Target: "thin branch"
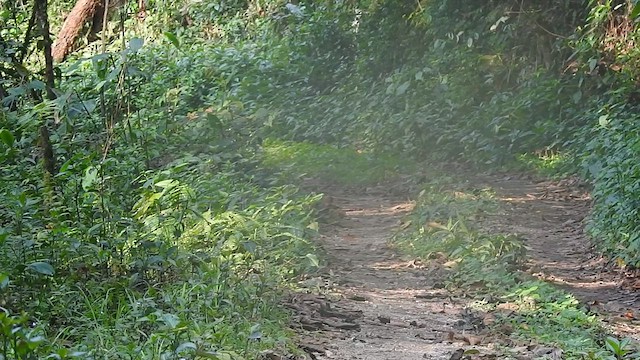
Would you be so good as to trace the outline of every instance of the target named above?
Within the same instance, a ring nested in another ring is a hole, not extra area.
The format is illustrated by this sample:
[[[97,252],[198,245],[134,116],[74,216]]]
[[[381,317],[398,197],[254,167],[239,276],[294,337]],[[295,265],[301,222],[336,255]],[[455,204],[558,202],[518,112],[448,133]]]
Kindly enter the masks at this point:
[[[27,54],[29,45],[31,41],[32,35],[32,31],[34,27],[38,12],[38,2],[36,1],[33,6],[32,14],[29,21],[21,49],[19,59],[19,63],[22,64]]]
[[[569,37],[558,34],[557,34],[548,30],[536,21],[535,20],[535,24],[548,34],[557,38],[564,39],[569,39],[567,38]]]

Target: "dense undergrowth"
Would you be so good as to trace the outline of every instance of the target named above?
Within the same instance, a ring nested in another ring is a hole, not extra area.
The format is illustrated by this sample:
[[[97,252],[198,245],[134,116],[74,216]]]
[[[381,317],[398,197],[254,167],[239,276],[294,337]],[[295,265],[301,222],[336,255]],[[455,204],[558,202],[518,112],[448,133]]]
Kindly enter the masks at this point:
[[[0,223],[0,357],[4,359],[70,358],[107,358],[166,359],[189,358],[239,359],[256,358],[263,348],[287,353],[293,351],[285,312],[277,305],[290,279],[319,265],[318,253],[310,240],[317,228],[311,213],[320,196],[301,194],[259,163],[259,133],[264,114],[247,95],[268,90],[255,88],[269,85],[269,76],[252,80],[249,72],[268,71],[269,64],[258,57],[259,49],[251,43],[210,47],[203,41],[187,42],[169,33],[154,44],[133,37],[125,47],[77,61],[63,67],[65,81],[59,85],[57,99],[32,101],[27,95],[40,85],[35,81],[12,89],[1,116]],[[55,155],[47,160],[47,150]]]
[[[406,2],[379,2],[372,6],[368,17],[361,17],[357,30],[347,34],[355,52],[342,53],[343,48],[322,47],[324,54],[339,59],[337,75],[349,70],[328,89],[307,79],[306,86],[288,87],[271,103],[280,112],[269,125],[272,134],[298,140],[339,143],[382,153],[401,152],[415,159],[434,158],[463,160],[481,165],[514,167],[518,164],[547,166],[546,173],[578,174],[593,184],[594,209],[589,228],[598,247],[621,265],[633,268],[638,265],[637,177],[639,169],[632,159],[636,158],[637,71],[635,65],[636,54],[632,44],[637,34],[632,5],[608,1],[569,1],[560,3],[524,2],[517,8],[508,2],[493,1],[484,6],[474,7],[458,0],[422,4],[417,8]],[[398,20],[380,25],[396,38],[374,37],[370,32],[376,20],[394,18]],[[305,64],[311,65],[310,74],[315,71],[317,58],[307,54]],[[310,15],[307,26],[322,26],[322,22]],[[551,170],[549,161],[535,161],[536,157],[556,160]],[[321,40],[316,46],[326,46]]]
[[[0,351],[4,358],[32,359],[58,352],[53,358],[179,358],[183,356],[252,358],[262,349],[289,346],[282,316],[276,307],[277,293],[294,276],[319,263],[310,239],[314,231],[313,206],[319,197],[300,194],[288,182],[297,175],[275,167],[289,156],[308,152],[307,146],[285,142],[302,140],[328,144],[325,157],[298,158],[298,171],[327,163],[329,179],[347,178],[353,185],[381,179],[419,159],[453,159],[495,166],[513,166],[514,158],[535,165],[540,154],[558,160],[563,172],[580,174],[593,183],[594,208],[590,228],[596,244],[622,266],[638,266],[638,172],[637,88],[636,8],[629,3],[612,1],[487,1],[481,7],[464,1],[352,1],[293,3],[277,0],[184,2],[157,1],[135,16],[134,2],[124,2],[102,29],[100,42],[90,36],[77,42],[77,51],[68,61],[49,70],[46,59],[47,39],[28,19],[38,3],[3,1],[0,11],[0,204],[0,329],[3,335]],[[426,230],[457,243],[469,229],[456,221]],[[72,2],[48,4],[51,27],[59,28]],[[474,246],[490,249],[516,241],[473,235]],[[336,160],[357,164],[347,171],[330,163]],[[357,149],[346,155],[334,146]],[[372,159],[386,159],[379,168]]]

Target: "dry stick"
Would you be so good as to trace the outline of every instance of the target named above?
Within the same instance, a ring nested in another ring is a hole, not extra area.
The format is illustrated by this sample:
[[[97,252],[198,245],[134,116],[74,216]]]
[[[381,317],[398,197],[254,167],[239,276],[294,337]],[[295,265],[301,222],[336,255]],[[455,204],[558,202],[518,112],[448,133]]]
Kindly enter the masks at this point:
[[[105,0],[104,7],[102,26],[102,53],[106,53],[106,33],[108,16],[109,8],[109,0]]]
[[[103,149],[103,154],[102,161],[104,162],[107,156],[110,149],[112,140],[111,127],[110,114],[107,114],[104,93],[104,86],[100,93],[103,112],[104,120],[105,131],[107,137]],[[109,0],[104,0],[104,9],[102,25],[102,34],[101,32],[102,40],[102,48],[101,50],[102,54],[106,54],[106,35],[108,15],[109,4]]]
[[[564,39],[569,39],[567,38],[569,37],[558,34],[552,32],[548,30],[536,21],[535,20],[535,24],[548,34],[557,38]]]

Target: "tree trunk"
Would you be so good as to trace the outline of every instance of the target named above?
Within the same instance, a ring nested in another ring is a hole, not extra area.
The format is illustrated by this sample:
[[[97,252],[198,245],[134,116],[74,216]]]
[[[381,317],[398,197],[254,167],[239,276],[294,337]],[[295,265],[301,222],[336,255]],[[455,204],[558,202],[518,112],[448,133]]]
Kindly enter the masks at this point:
[[[54,176],[56,173],[56,169],[55,158],[52,145],[50,139],[50,134],[48,129],[46,123],[40,127],[39,132],[38,145],[40,146],[43,163],[44,168],[50,176]]]
[[[55,86],[54,69],[52,54],[52,40],[51,42],[48,14],[48,5],[47,0],[36,0],[35,5],[35,12],[39,21],[41,28],[43,39],[43,48],[45,60],[45,72],[46,92],[48,100],[54,100],[56,96],[53,90]]]
[[[96,13],[97,9],[101,6],[101,0],[78,0],[78,1],[66,19],[61,29],[53,46],[52,52],[53,58],[56,62],[62,62],[71,51],[73,46],[81,31],[83,26],[87,21],[92,19]]]

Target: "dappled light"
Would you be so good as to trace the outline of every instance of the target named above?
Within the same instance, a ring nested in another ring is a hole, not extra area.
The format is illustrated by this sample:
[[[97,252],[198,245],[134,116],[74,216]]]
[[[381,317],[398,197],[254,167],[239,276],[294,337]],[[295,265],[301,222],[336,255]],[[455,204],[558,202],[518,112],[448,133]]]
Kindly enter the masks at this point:
[[[340,0],[306,1],[270,0],[0,0],[0,360],[83,359],[180,360],[436,359],[449,360],[514,359],[640,359],[640,120],[640,3],[636,1],[586,1]]]

